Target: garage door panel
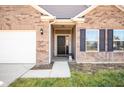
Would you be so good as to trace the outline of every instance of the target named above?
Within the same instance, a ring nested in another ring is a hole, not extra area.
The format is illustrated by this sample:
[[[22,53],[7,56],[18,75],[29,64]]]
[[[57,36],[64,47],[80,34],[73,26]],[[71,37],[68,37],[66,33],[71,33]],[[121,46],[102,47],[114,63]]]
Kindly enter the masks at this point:
[[[0,63],[35,63],[36,59],[36,32],[0,32]]]

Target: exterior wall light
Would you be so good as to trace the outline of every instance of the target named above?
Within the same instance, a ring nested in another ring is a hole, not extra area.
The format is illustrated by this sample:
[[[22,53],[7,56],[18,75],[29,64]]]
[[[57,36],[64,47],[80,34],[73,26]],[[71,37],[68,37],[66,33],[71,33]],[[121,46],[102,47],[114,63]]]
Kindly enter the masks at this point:
[[[42,28],[40,29],[41,35],[43,35],[43,29]]]

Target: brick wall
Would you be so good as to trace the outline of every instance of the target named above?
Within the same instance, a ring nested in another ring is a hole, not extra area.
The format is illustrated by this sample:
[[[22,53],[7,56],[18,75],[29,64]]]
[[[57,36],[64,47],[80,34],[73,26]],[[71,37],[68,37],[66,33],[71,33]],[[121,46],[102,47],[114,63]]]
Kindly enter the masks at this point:
[[[92,29],[102,29],[100,28],[109,29],[124,29],[124,12],[123,12],[114,6],[110,5],[108,6],[99,6],[84,16],[85,20],[85,22],[83,23],[77,23],[76,26],[76,44],[77,42],[76,49],[76,61],[79,62],[105,62],[110,61],[115,62],[117,61],[124,62],[124,52],[86,52],[88,53],[84,52],[80,52],[80,29],[84,28],[87,29],[87,28]],[[106,45],[107,47],[107,42]]]
[[[8,30],[12,31],[21,30],[36,30],[36,34],[37,36],[36,41],[36,45],[37,49],[36,47],[37,55],[36,53],[37,59],[36,57],[37,63],[48,63],[48,56],[49,58],[48,53],[49,52],[48,49],[49,49],[48,46],[48,41],[49,41],[48,37],[49,21],[46,20],[46,21],[41,20],[41,16],[44,15],[38,11],[31,6],[25,5],[1,5],[0,8],[0,30],[3,31]],[[41,35],[39,31],[41,27],[42,29],[43,27],[44,33],[43,35]]]
[[[37,42],[37,47],[36,45],[37,49],[36,52],[37,50],[37,56],[36,54],[37,59],[37,63],[48,63],[49,59],[49,36],[48,38],[49,34],[49,22],[47,21],[45,22],[43,22],[43,28],[42,26],[43,30],[43,35],[41,35],[40,31],[37,31],[37,37],[36,35],[37,39],[36,38]]]

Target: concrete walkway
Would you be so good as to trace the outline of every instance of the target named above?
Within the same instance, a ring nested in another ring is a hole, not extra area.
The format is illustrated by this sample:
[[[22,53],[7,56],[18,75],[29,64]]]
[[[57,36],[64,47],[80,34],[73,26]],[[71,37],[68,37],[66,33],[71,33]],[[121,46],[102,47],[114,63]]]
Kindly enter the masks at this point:
[[[65,61],[58,61],[60,62],[55,62],[52,69],[51,76],[49,77],[70,77],[71,75],[70,76],[70,71],[68,63]]]
[[[58,61],[60,62],[54,62],[53,67],[51,70],[30,70],[25,74],[21,77],[23,78],[61,78],[70,77],[71,76],[69,66],[67,61],[60,61],[62,62]]]

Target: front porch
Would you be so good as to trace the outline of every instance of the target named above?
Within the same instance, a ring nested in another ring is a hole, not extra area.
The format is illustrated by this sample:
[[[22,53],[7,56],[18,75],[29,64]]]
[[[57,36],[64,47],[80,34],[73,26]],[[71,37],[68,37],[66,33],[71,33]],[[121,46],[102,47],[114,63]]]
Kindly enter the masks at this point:
[[[62,62],[60,61],[67,62],[76,63],[75,59],[73,57],[71,61],[69,60],[69,56],[61,57],[56,56],[55,58],[55,56],[53,57],[52,58],[51,62]]]
[[[69,20],[65,20],[65,21],[61,19],[62,20],[56,20],[51,26],[51,42],[50,40],[51,44],[50,48],[51,56],[50,54],[51,58],[51,62],[60,61],[72,62],[73,61],[76,59],[76,38],[75,23],[73,21]]]

